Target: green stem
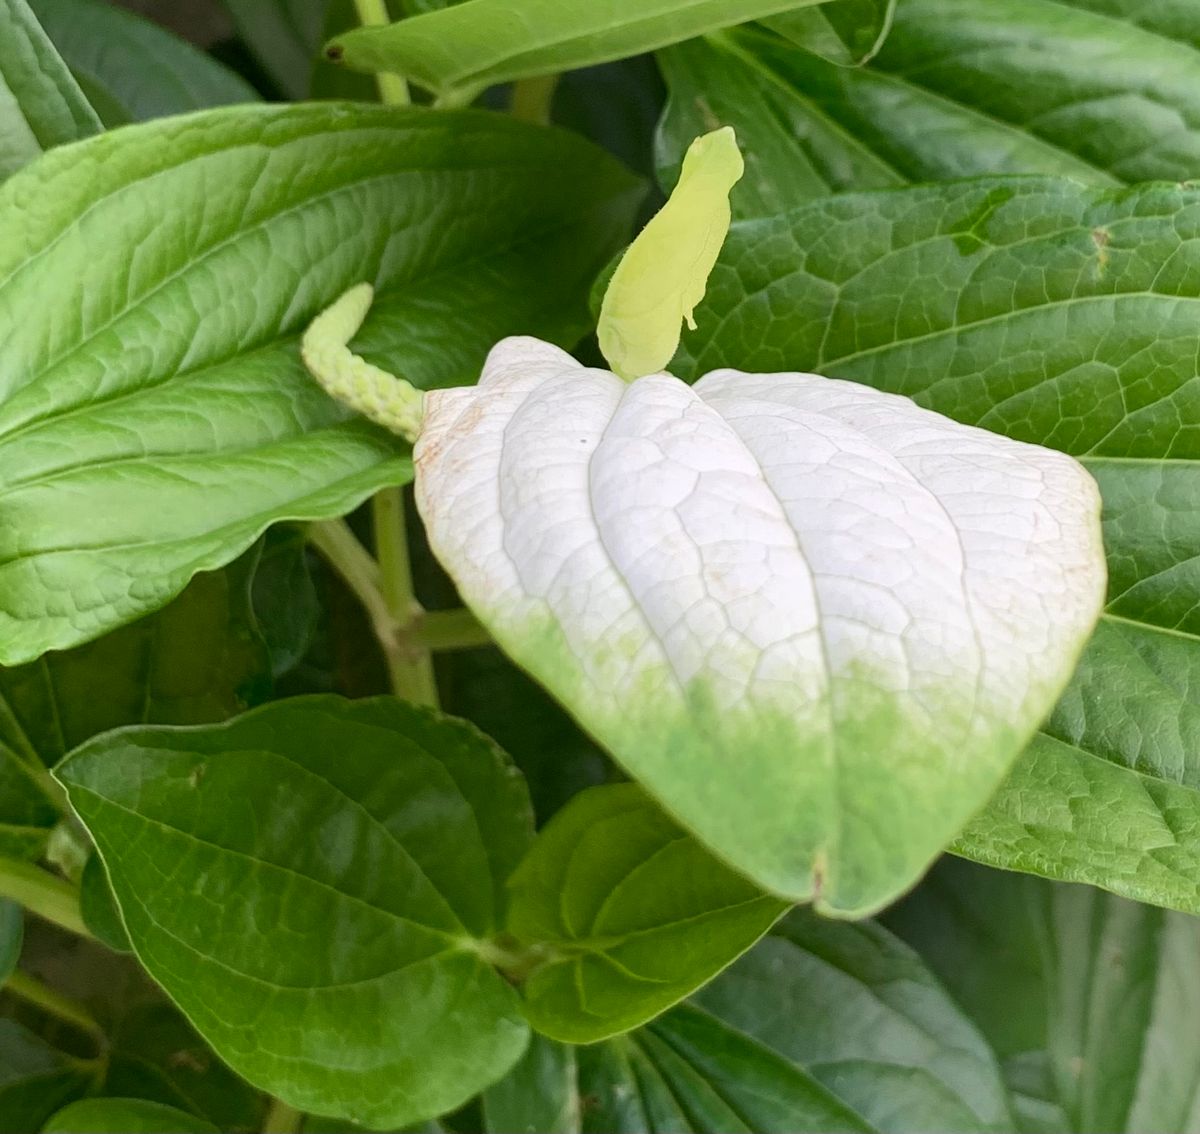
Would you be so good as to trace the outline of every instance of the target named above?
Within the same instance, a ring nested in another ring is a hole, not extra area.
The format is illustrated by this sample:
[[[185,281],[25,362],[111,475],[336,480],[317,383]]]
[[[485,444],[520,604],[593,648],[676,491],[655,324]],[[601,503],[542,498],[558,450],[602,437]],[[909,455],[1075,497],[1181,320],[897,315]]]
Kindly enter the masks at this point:
[[[14,970],[4,984],[4,990],[17,996],[60,1020],[70,1024],[93,1037],[103,1047],[107,1042],[103,1028],[82,1005],[51,988],[21,970]]]
[[[84,937],[93,937],[82,919],[78,891],[62,879],[37,866],[20,860],[0,857],[0,897],[15,901],[31,912],[69,931]]]
[[[427,650],[438,652],[460,649],[476,648],[492,644],[493,640],[488,630],[466,609],[424,612],[412,628],[412,638]]]
[[[407,106],[412,104],[406,80],[402,76],[392,73],[381,72],[376,74],[376,80],[381,100],[385,105],[398,106]],[[354,0],[355,6],[359,21],[363,26],[383,26],[392,22],[384,0]]]
[[[263,1134],[297,1134],[301,1129],[303,1123],[304,1113],[292,1107],[278,1098],[273,1098],[266,1114],[262,1128]]]
[[[405,522],[404,497],[400,488],[390,488],[378,492],[372,501],[376,550],[381,578],[383,600],[396,630],[398,648],[394,660],[389,660],[394,692],[416,703],[437,706],[438,692],[429,650],[413,638],[411,630],[423,614],[415,598]]]
[[[541,76],[536,76],[515,82],[513,86],[510,107],[510,112],[514,118],[538,125],[548,126],[551,122],[551,113],[554,94],[559,78],[558,73]]]

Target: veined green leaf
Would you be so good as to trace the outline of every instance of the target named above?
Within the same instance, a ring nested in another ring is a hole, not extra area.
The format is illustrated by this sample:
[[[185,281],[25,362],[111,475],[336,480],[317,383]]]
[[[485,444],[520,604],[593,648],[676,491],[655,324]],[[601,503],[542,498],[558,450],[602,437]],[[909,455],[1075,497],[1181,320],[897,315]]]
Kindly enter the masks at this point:
[[[299,1108],[377,1127],[421,1121],[452,1109],[503,1075],[520,1056],[528,1039],[515,992],[480,955],[480,942],[498,929],[505,881],[532,837],[532,817],[523,783],[499,750],[467,724],[390,698],[353,702],[319,696],[273,703],[222,726],[186,729],[127,729],[98,738],[70,755],[56,770],[104,859],[135,953],[225,1061],[247,1079]]]
[[[12,665],[93,638],[165,603],[194,573],[229,562],[274,520],[340,515],[377,488],[411,476],[407,447],[331,401],[304,372],[296,352],[297,335],[315,313],[358,279],[375,280],[379,297],[357,346],[423,388],[474,380],[487,347],[508,331],[524,330],[571,342],[587,327],[586,288],[625,233],[641,188],[616,163],[577,138],[481,113],[430,114],[357,105],[315,104],[283,108],[246,105],[117,130],[39,161],[0,189],[0,483],[0,659]]]
[[[1185,180],[1200,175],[1200,8],[1167,0],[1004,0],[903,0],[880,54],[865,68],[839,67],[758,28],[742,28],[670,48],[659,56],[672,93],[660,140],[659,160],[666,183],[672,182],[687,144],[697,132],[728,123],[736,128],[750,171],[732,197],[736,216],[766,215],[830,192],[1002,173],[1059,174],[1097,185],[1158,179]]]
[[[587,3],[564,3],[560,0],[472,0],[385,26],[361,28],[334,38],[326,53],[353,68],[371,71],[396,71],[441,95],[478,91],[491,84],[567,70],[635,55],[741,22],[823,2],[819,0],[591,0]]]
[[[481,1099],[486,1134],[579,1134],[581,1103],[578,1090],[575,1051],[570,1047],[534,1034],[525,1053],[505,1078],[485,1091]]]
[[[103,125],[25,0],[1,0],[0,5],[0,25],[4,32],[3,52],[0,56],[0,181],[49,149],[99,132]]]
[[[55,1113],[42,1128],[42,1134],[219,1134],[218,1129],[207,1121],[173,1107],[140,1099],[108,1098],[91,1098],[72,1103]]]
[[[888,923],[917,949],[1003,1057],[1004,1070],[1023,1130],[1031,1134],[1097,1131],[1130,1132],[1191,1129],[1200,1095],[1200,1056],[1193,1041],[1195,1019],[1200,1011],[1200,919],[1131,902],[1086,887],[1052,883],[946,859],[912,897],[888,914]]]
[[[797,909],[775,926],[767,937],[696,996],[699,1005],[804,1069],[873,1127],[898,1134],[922,1134],[930,1130],[1011,1131],[1007,1096],[992,1049],[912,950],[878,925],[831,922]]]
[[[577,1051],[584,1134],[641,1134],[670,1131],[691,1134],[771,1134],[781,1130],[794,1134],[871,1134],[874,1128],[804,1069],[777,1052],[692,1005],[678,1007],[643,1030]]]
[[[100,0],[28,0],[35,14],[107,127],[232,103],[259,101],[259,95],[246,81],[211,57],[147,20]]]
[[[736,224],[697,316],[701,329],[685,341],[682,371],[693,376],[724,364],[762,371],[807,368],[902,394],[960,420],[1077,455],[1101,485],[1110,576],[1109,611],[1066,697],[1003,790],[962,836],[957,849],[988,863],[1098,884],[1141,900],[1200,911],[1200,772],[1191,735],[1195,695],[1188,679],[1200,648],[1200,527],[1194,502],[1200,494],[1194,304],[1200,272],[1200,191],[1172,185],[1101,191],[1062,180],[1000,180],[820,200],[778,218]]]
[[[576,796],[543,830],[512,878],[508,930],[524,942],[548,947],[553,958],[532,972],[523,985],[526,1014],[537,1031],[566,1042],[589,1043],[635,1027],[680,1001],[752,945],[786,909],[786,903],[762,893],[695,842],[633,783],[595,787]]]
[[[762,22],[774,32],[807,51],[846,66],[859,66],[873,58],[881,48],[890,31],[897,7],[897,0],[839,0],[839,2],[768,18]]]

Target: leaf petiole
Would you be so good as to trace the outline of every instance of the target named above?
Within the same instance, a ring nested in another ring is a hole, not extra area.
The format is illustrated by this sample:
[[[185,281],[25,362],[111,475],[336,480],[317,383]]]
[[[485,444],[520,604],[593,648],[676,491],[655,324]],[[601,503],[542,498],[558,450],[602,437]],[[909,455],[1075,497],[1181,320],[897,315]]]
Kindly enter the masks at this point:
[[[93,937],[82,917],[78,890],[59,877],[33,864],[15,859],[0,857],[0,897],[15,901],[31,912],[75,934],[89,938]]]

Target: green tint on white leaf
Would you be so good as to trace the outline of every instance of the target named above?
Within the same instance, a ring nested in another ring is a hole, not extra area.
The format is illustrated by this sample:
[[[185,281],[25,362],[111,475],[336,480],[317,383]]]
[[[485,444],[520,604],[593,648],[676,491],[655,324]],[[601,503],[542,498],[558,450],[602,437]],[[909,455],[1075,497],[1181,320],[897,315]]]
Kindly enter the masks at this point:
[[[787,907],[784,902],[763,893],[689,837],[635,783],[598,786],[578,795],[548,823],[511,880],[507,930],[525,943],[547,949],[551,958],[530,974],[523,986],[526,1015],[537,1030],[563,1042],[588,1043],[632,1029],[684,998],[754,943]]]
[[[0,0],[0,181],[50,148],[95,134],[103,128],[100,120],[25,0]]]
[[[727,127],[695,139],[686,153],[680,178],[663,208],[652,218],[625,253],[609,281],[601,307],[597,332],[600,349],[614,373],[628,381],[664,370],[677,350],[684,321],[694,330],[693,310],[703,297],[706,284],[729,229],[731,218],[729,193],[745,171],[733,130]]]
[[[357,70],[396,71],[440,95],[467,96],[495,83],[564,71],[636,55],[738,23],[824,2],[821,0],[538,0],[471,0],[382,27],[360,28],[336,37],[327,48],[328,55]]]
[[[219,727],[125,729],[98,738],[72,753],[56,770],[104,862],[135,954],[226,1063],[252,1083],[306,1111],[346,1118],[379,1130],[419,1122],[455,1108],[508,1071],[529,1040],[516,993],[479,954],[502,917],[505,881],[532,839],[532,815],[523,781],[501,752],[470,725],[389,697],[349,702],[332,696],[279,701]]]
[[[523,337],[494,347],[477,387],[427,393],[425,425],[415,451],[418,502],[434,550],[468,603],[513,658],[543,682],[657,800],[720,857],[770,892],[848,917],[878,909],[907,888],[991,795],[1065,685],[1100,609],[1105,578],[1095,483],[1071,458],[953,423],[896,396],[808,374],[714,371],[692,387],[664,373],[626,384],[610,372],[586,369],[556,347]]]
[[[538,129],[489,113],[397,111],[360,104],[230,107],[128,127],[49,154],[0,188],[0,662],[15,664],[85,641],[165,604],[196,572],[228,563],[274,521],[340,516],[376,489],[411,478],[408,446],[333,402],[305,373],[298,354],[299,334],[314,315],[354,282],[373,281],[377,299],[356,345],[421,388],[472,381],[489,346],[505,334],[525,330],[571,344],[587,329],[586,292],[594,275],[625,238],[641,185],[599,149],[562,131]]]

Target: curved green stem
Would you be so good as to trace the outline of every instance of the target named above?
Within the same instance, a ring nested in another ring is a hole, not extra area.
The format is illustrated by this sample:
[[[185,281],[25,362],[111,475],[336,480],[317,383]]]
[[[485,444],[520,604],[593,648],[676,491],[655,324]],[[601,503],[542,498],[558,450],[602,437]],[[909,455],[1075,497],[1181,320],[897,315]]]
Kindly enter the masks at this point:
[[[278,1098],[273,1098],[266,1114],[262,1128],[263,1134],[297,1134],[301,1129],[304,1117],[304,1113],[292,1107]]]
[[[21,970],[14,970],[4,983],[4,990],[17,996],[52,1016],[73,1026],[90,1035],[103,1047],[108,1043],[103,1028],[81,1004],[49,987]]]
[[[0,897],[15,901],[31,912],[71,932],[89,938],[93,937],[82,918],[78,891],[64,880],[37,866],[20,860],[0,857]]]
[[[410,106],[411,100],[406,80],[401,75],[381,72],[375,75],[381,100],[385,105],[402,106]],[[355,0],[355,7],[360,23],[365,26],[382,26],[391,22],[384,0]]]

